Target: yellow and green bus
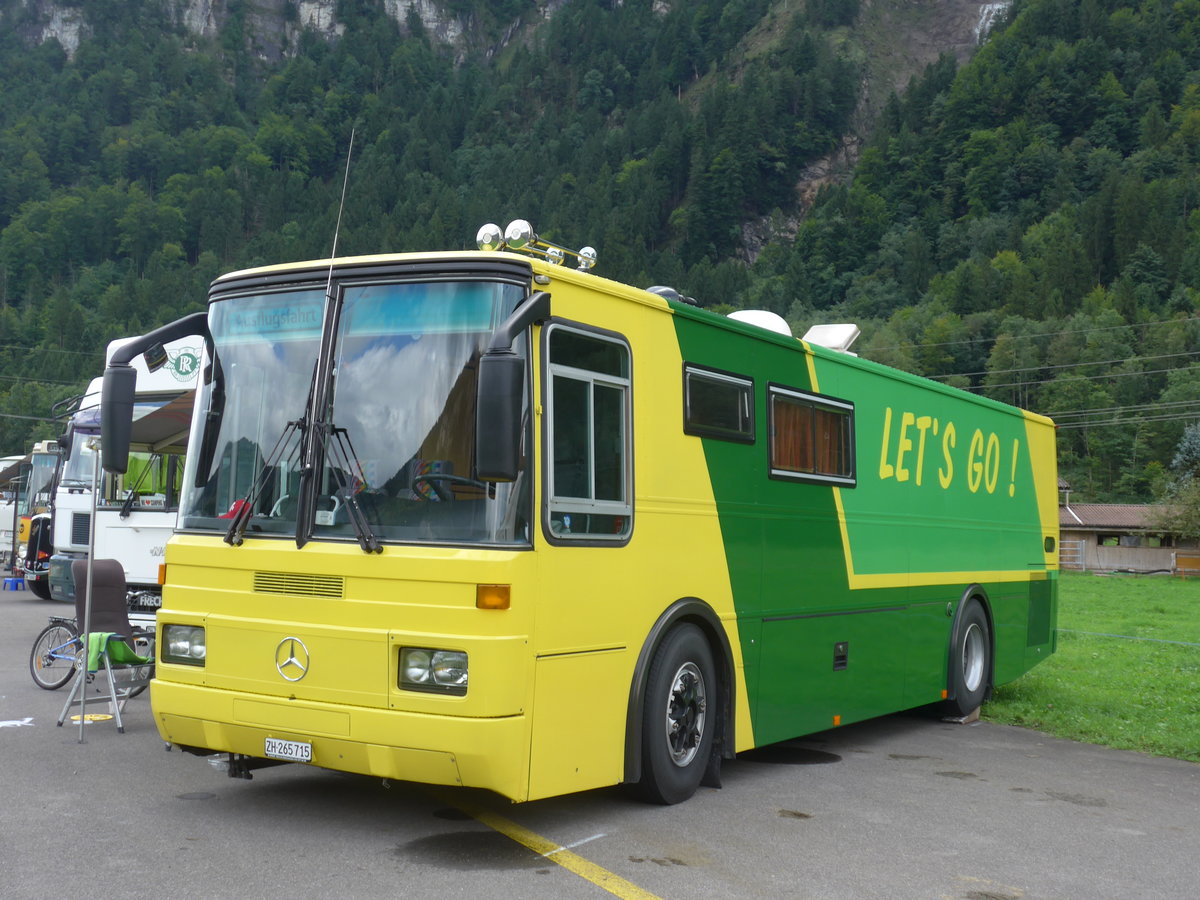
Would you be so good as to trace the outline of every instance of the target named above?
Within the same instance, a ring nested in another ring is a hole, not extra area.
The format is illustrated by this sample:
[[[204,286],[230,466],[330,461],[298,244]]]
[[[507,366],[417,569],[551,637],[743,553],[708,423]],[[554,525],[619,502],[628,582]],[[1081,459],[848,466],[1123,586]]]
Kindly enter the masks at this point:
[[[563,265],[564,252],[513,223],[506,242],[483,228],[480,251],[381,255],[278,265],[226,274],[211,285],[208,309],[131,342],[105,372],[102,460],[122,472],[135,355],[189,333],[206,344],[175,535],[169,541],[151,708],[163,740],[197,754],[229,753],[231,775],[287,760],[397,780],[485,788],[518,802],[627,782],[649,800],[672,804],[719,780],[721,761],[751,748],[927,704],[962,716],[1055,650],[1057,529],[1054,427],[1048,419],[765,327],[705,311],[669,289],[632,287],[595,275],[590,247],[578,252],[579,268]]]

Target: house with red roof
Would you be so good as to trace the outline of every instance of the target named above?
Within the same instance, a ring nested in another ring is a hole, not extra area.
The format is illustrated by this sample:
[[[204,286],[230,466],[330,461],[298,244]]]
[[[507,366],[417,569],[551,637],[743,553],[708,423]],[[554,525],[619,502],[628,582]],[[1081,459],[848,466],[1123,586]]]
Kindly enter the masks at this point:
[[[1156,506],[1146,504],[1111,504],[1071,503],[1069,486],[1060,482],[1063,498],[1059,508],[1060,540],[1060,566],[1068,570],[1109,571],[1137,573],[1200,574],[1200,546],[1197,541],[1179,538],[1156,527]]]

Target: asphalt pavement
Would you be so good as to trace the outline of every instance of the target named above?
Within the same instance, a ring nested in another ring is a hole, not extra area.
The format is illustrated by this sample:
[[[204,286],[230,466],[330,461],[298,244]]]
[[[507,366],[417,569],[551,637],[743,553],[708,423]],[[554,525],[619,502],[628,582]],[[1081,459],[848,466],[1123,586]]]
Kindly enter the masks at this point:
[[[152,723],[148,694],[126,705],[124,735],[109,720],[88,724],[81,744],[77,725],[54,726],[68,689],[47,692],[34,685],[27,668],[31,642],[48,615],[70,612],[65,606],[8,591],[0,594],[0,897],[16,900],[61,895],[145,898],[518,898],[898,898],[968,900],[1190,898],[1200,897],[1200,765],[1053,739],[1037,732],[985,723],[958,726],[915,714],[898,715],[756,750],[725,765],[723,789],[706,788],[678,807],[647,807],[614,788],[521,805],[481,792],[392,783],[296,765],[258,771],[252,781],[231,779],[204,759],[166,751]],[[88,711],[107,711],[97,700]]]

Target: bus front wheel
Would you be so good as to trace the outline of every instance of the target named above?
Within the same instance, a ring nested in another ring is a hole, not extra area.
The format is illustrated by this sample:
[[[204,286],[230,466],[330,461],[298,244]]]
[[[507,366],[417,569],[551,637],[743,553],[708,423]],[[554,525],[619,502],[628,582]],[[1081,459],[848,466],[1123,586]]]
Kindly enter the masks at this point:
[[[971,600],[963,611],[950,657],[950,683],[951,699],[947,703],[948,710],[952,715],[966,716],[980,707],[987,693],[990,681],[992,649],[990,627],[982,605],[976,600]]]
[[[648,676],[642,726],[643,772],[638,787],[643,799],[663,804],[678,803],[692,796],[699,785],[711,754],[719,709],[716,674],[711,649],[702,631],[696,625],[684,623],[671,630],[656,651]]]

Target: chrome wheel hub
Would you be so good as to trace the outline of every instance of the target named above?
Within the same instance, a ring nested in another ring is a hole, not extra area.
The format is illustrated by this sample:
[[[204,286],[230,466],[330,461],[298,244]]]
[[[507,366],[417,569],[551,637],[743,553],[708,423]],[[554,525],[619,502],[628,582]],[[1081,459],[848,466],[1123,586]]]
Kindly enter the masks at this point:
[[[706,688],[701,670],[693,662],[686,662],[678,669],[673,678],[667,705],[665,725],[669,752],[673,763],[681,768],[690,764],[697,754],[704,733],[706,716]]]

